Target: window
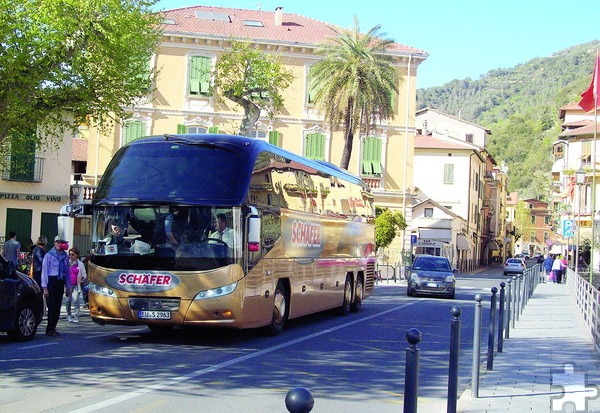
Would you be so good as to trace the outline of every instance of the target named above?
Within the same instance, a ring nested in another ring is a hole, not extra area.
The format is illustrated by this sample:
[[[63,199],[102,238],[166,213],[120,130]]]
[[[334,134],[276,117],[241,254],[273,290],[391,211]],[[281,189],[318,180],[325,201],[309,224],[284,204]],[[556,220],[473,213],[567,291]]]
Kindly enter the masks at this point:
[[[210,88],[212,59],[205,56],[193,56],[190,58],[189,69],[189,75],[188,80],[189,88],[188,92],[190,95],[207,96],[211,96]]]
[[[544,222],[546,225],[550,225],[550,216],[545,216],[544,218]]]
[[[307,73],[306,84],[306,91],[305,102],[308,104],[314,104],[315,98],[315,90],[314,79],[311,77],[310,72],[310,68],[311,70],[310,66],[306,72]]]
[[[433,208],[425,208],[424,211],[424,217],[433,217]]]
[[[9,176],[9,180],[29,181],[40,180],[42,179],[35,179],[36,159],[35,155],[36,149],[36,134],[35,129],[29,132],[16,134],[11,137]]]
[[[305,140],[305,157],[309,159],[318,160],[325,160],[325,135],[318,133],[311,133],[306,135]]]
[[[203,126],[188,126],[181,124],[177,126],[177,134],[185,134],[187,133],[192,134],[218,134],[219,130],[218,126],[205,127]]]
[[[531,223],[534,224],[536,223],[536,216],[531,216]]]
[[[124,124],[124,128],[123,145],[124,145],[134,140],[146,135],[146,122],[140,121],[128,121]]]
[[[445,164],[444,167],[444,172],[443,183],[446,184],[453,184],[454,182],[454,164]]]
[[[280,146],[279,139],[279,132],[277,131],[270,131],[269,134],[269,143],[276,146]]]
[[[382,144],[381,139],[373,137],[366,137],[363,142],[362,163],[362,174],[369,176],[381,176],[382,172],[381,162]]]
[[[531,233],[530,234],[530,242],[535,242],[536,240],[535,233],[533,232]]]

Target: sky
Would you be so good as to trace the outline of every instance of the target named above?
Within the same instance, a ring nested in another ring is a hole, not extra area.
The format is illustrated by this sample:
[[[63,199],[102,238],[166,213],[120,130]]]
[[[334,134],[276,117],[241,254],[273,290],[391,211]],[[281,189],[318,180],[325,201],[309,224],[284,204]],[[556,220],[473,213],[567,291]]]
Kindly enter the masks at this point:
[[[381,26],[381,32],[394,41],[426,52],[430,55],[419,67],[417,73],[417,88],[440,86],[454,79],[477,79],[491,70],[511,68],[536,57],[547,57],[566,48],[600,39],[600,7],[596,0],[572,0],[568,2],[553,0],[396,0],[221,0],[160,0],[154,9],[166,10],[201,5],[206,5],[246,9],[259,9],[274,11],[279,5],[286,12],[302,15],[345,28],[352,28],[354,16],[358,17],[361,31],[365,32],[377,25]]]

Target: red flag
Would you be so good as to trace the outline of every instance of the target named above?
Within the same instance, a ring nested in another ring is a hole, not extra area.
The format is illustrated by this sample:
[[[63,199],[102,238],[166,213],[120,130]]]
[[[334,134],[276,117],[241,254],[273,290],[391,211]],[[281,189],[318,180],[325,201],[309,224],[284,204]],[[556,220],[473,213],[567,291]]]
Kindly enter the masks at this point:
[[[587,90],[581,94],[582,98],[578,105],[587,112],[591,111],[597,107],[598,98],[600,95],[600,56],[597,51],[595,67],[591,84]]]

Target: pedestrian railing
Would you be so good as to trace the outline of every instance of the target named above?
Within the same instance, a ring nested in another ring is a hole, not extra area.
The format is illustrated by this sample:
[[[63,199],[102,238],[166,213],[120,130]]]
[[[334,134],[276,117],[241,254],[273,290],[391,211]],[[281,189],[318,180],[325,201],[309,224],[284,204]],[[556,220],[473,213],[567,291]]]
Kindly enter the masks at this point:
[[[595,350],[600,353],[600,293],[591,283],[569,268],[567,271],[566,281],[573,296],[576,302],[577,307],[581,313],[584,321],[589,329],[593,339]]]

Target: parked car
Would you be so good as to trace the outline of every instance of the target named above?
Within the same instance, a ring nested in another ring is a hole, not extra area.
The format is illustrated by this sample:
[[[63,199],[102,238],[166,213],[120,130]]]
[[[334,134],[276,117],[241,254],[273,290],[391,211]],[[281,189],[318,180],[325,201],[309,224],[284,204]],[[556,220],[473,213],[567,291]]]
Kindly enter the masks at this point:
[[[515,274],[523,274],[527,267],[524,258],[510,258],[505,261],[503,273],[504,275]]]
[[[43,301],[42,290],[35,281],[24,274],[16,270],[16,266],[12,262],[8,262],[4,257],[0,256],[0,331],[5,332],[14,340],[19,341],[27,341],[33,339],[37,331],[38,326],[42,320],[43,308]]]
[[[444,296],[451,299],[455,298],[455,286],[456,282],[455,275],[458,272],[457,268],[453,270],[449,261],[446,257],[418,254],[415,258],[409,270],[409,274],[407,292],[407,296],[416,296],[417,294],[438,295]]]

